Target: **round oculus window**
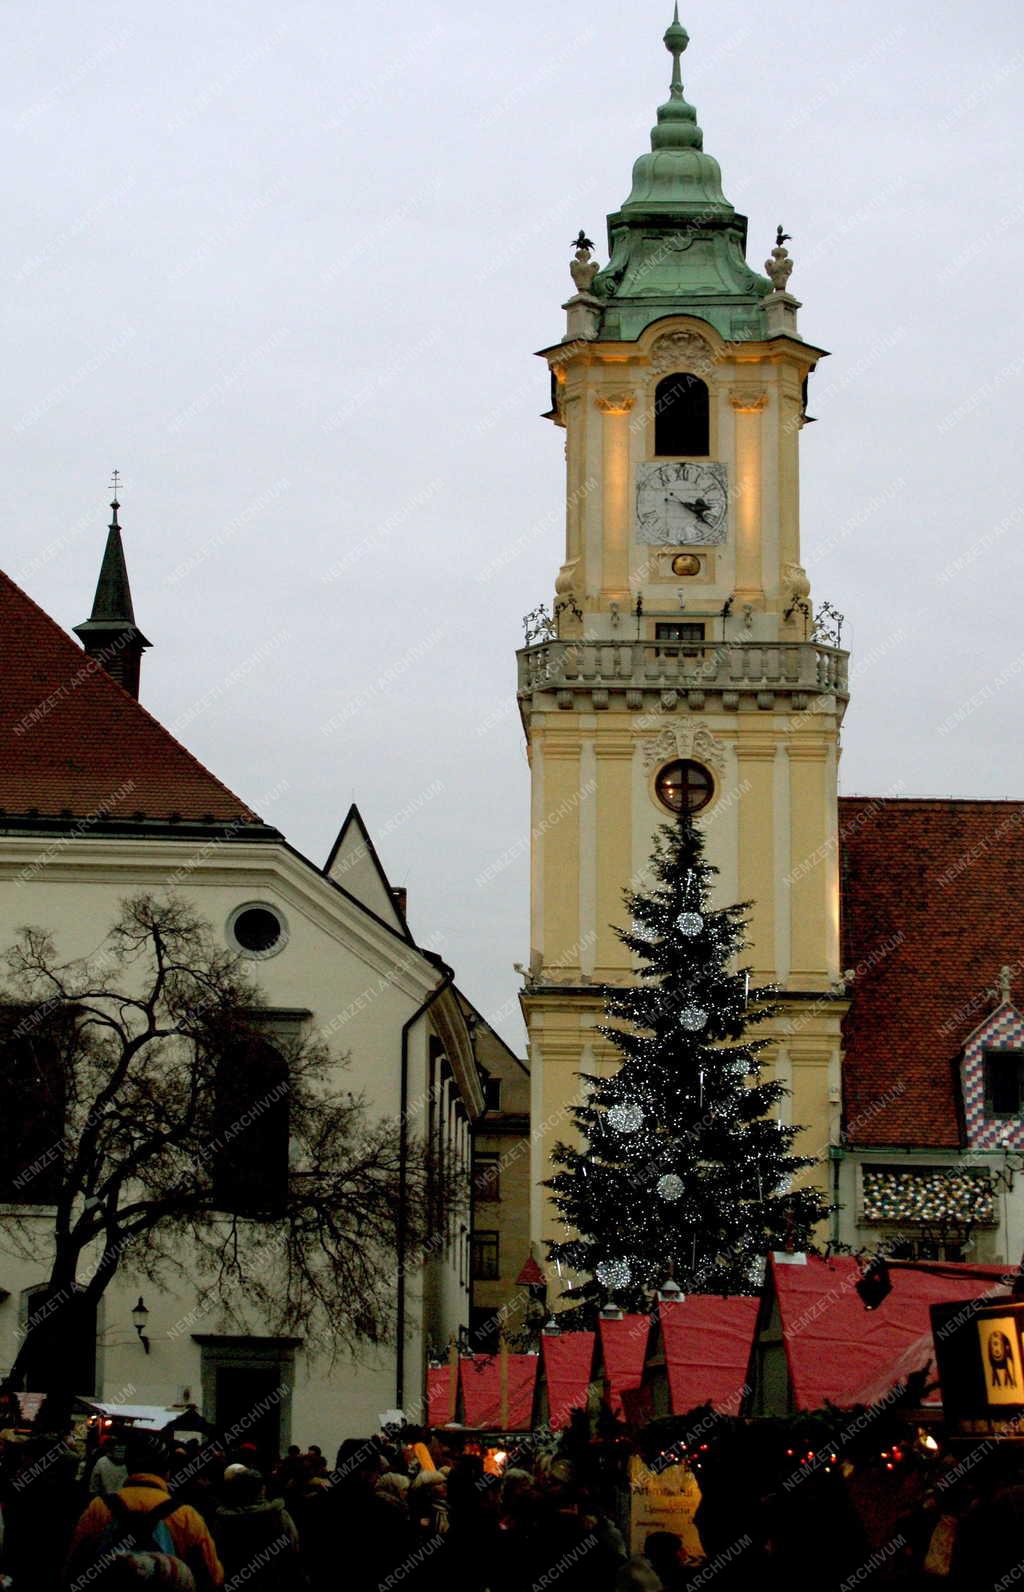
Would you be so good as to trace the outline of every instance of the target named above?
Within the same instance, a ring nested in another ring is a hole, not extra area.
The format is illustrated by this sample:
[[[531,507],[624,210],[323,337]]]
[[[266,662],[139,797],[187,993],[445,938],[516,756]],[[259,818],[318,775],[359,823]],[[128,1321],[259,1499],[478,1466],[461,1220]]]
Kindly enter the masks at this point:
[[[693,815],[703,810],[711,801],[714,791],[712,775],[702,764],[689,760],[676,760],[664,766],[658,774],[655,783],[655,792],[660,803],[669,810],[677,814],[685,813]]]
[[[284,919],[276,908],[260,903],[248,903],[235,910],[229,921],[229,935],[239,949],[251,957],[262,958],[273,956],[283,949],[288,937]]]

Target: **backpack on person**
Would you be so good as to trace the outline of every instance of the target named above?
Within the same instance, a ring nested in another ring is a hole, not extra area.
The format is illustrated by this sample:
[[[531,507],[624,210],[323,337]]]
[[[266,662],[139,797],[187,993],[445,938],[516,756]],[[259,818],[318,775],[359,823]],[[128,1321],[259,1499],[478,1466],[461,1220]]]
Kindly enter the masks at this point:
[[[124,1584],[141,1581],[185,1589],[194,1588],[195,1584],[190,1568],[179,1556],[166,1518],[181,1506],[177,1500],[167,1497],[147,1511],[131,1510],[121,1495],[116,1492],[103,1500],[111,1515],[111,1520],[99,1539],[94,1563],[100,1574],[93,1580],[93,1585]]]

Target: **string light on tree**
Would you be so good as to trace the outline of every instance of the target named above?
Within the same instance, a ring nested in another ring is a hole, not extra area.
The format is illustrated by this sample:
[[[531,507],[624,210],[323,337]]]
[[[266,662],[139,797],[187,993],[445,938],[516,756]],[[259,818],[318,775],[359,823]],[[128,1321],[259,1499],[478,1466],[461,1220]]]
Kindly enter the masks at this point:
[[[762,1074],[761,1052],[767,1042],[749,1032],[773,1013],[769,991],[752,988],[741,960],[747,922],[743,906],[712,907],[713,867],[704,860],[702,835],[687,814],[660,830],[649,890],[624,896],[631,930],[621,935],[638,959],[636,983],[606,991],[604,1036],[618,1052],[619,1069],[604,1076],[584,1075],[584,1099],[571,1110],[577,1135],[553,1149],[555,1173],[547,1184],[564,1236],[549,1243],[550,1258],[573,1278],[560,1321],[565,1327],[592,1326],[609,1298],[632,1311],[646,1311],[650,1290],[660,1288],[670,1265],[683,1293],[751,1294],[766,1252],[787,1247],[805,1248],[827,1209],[817,1188],[792,1185],[793,1175],[812,1163],[790,1153],[800,1126],[775,1120],[786,1086]],[[641,924],[656,931],[643,941],[635,928]]]

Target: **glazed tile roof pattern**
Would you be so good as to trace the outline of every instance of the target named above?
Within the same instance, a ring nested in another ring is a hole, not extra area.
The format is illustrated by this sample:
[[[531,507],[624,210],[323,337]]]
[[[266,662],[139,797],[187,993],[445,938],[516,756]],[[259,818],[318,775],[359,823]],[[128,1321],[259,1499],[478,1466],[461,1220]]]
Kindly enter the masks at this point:
[[[971,1036],[965,1048],[962,1079],[967,1139],[972,1148],[990,1150],[1006,1146],[1018,1152],[1024,1149],[1024,1123],[1019,1119],[987,1115],[985,1109],[985,1079],[984,1058],[986,1050],[1007,1051],[1024,1049],[1024,1020],[1013,1004],[1003,1003]]]
[[[958,1064],[966,1040],[997,1004],[991,993],[1004,963],[1017,967],[1017,999],[1024,991],[1024,914],[1024,802],[850,797],[839,801],[843,967],[855,969],[851,1008],[844,1024],[844,1124],[848,1142],[855,1146],[958,1147],[964,1140]]]
[[[105,818],[122,823],[136,820],[259,824],[259,819],[93,660],[8,577],[0,571],[0,817]],[[90,827],[81,833],[102,832]]]

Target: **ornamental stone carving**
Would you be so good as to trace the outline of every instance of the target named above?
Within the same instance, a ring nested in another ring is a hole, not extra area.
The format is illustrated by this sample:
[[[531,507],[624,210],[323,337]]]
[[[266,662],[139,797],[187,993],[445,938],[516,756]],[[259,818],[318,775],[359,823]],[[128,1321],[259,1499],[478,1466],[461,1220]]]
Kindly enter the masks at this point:
[[[625,392],[610,392],[600,394],[595,397],[595,405],[602,413],[612,415],[620,415],[628,413],[634,407],[635,399],[633,395]]]
[[[768,401],[768,394],[764,389],[751,386],[732,387],[729,394],[730,403],[735,410],[744,413],[758,412],[764,409]]]
[[[640,748],[645,772],[649,772],[658,765],[677,758],[698,761],[722,772],[725,766],[727,751],[725,744],[705,728],[681,724],[661,731],[657,737],[640,741]]]
[[[770,258],[765,262],[765,271],[771,281],[775,293],[784,293],[794,268],[794,263],[784,245],[789,239],[780,226],[778,230],[777,241],[771,252]]]
[[[579,238],[576,242],[576,251],[569,267],[571,276],[578,293],[589,294],[595,277],[599,269],[599,263],[591,258],[592,243],[581,232]]]
[[[654,343],[650,357],[651,368],[658,376],[677,370],[690,372],[704,376],[712,370],[716,362],[710,346],[700,335],[689,331],[676,331],[662,336]]]

